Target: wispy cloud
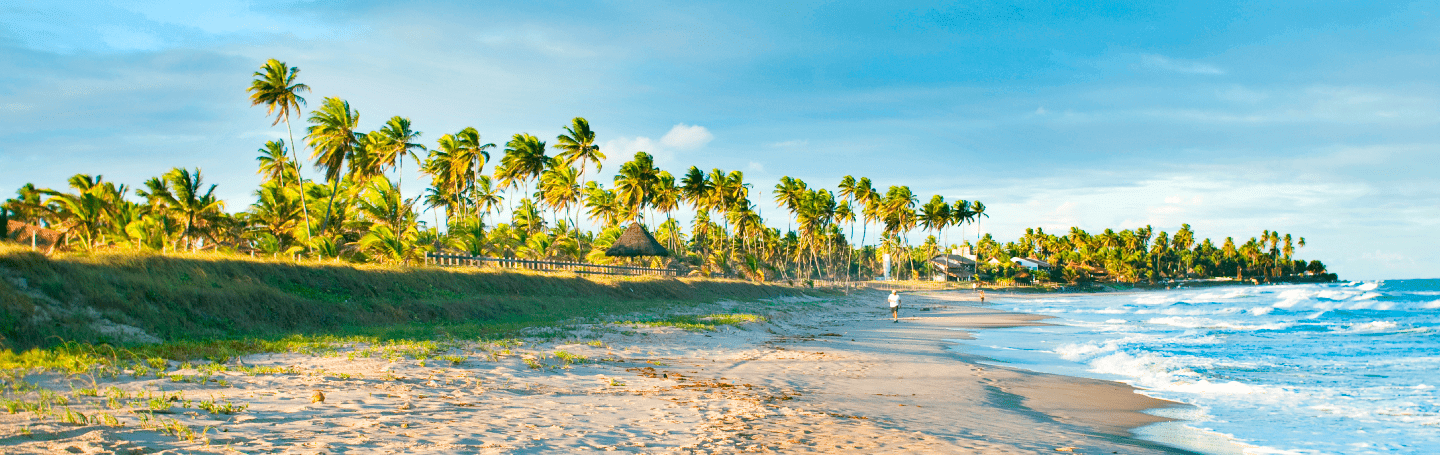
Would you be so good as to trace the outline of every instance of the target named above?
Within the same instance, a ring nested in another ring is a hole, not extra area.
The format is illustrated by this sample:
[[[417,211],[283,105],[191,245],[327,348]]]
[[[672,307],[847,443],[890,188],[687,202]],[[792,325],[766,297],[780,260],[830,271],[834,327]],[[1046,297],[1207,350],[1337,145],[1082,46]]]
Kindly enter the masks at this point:
[[[1162,55],[1152,54],[1141,54],[1141,63],[1144,67],[1180,73],[1190,74],[1211,75],[1223,75],[1227,73],[1224,70],[1218,67],[1205,63],[1193,61],[1174,59]]]

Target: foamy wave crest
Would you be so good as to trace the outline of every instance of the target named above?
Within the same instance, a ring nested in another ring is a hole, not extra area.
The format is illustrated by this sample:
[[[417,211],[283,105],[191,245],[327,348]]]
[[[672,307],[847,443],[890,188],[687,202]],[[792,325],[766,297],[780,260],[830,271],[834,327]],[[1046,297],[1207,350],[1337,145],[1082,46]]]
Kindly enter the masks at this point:
[[[1372,333],[1393,331],[1398,327],[1397,323],[1390,321],[1373,321],[1365,323],[1348,325],[1341,331],[1351,333]]]
[[[1150,318],[1147,323],[1166,325],[1185,328],[1200,328],[1255,331],[1266,330],[1284,330],[1294,325],[1289,323],[1242,324],[1216,320],[1207,318],[1183,317]]]
[[[1056,348],[1054,352],[1059,355],[1064,359],[1078,362],[1095,356],[1102,353],[1112,352],[1118,350],[1118,339],[1103,343],[1090,342],[1075,344],[1065,344]]]
[[[1356,286],[1356,290],[1357,289],[1365,291],[1369,291],[1377,289],[1381,282],[1366,282]]]
[[[1305,455],[1318,454],[1323,452],[1311,450],[1285,450],[1266,447],[1245,447],[1242,452],[1246,455]]]
[[[1192,370],[1196,366],[1209,366],[1210,361],[1194,357],[1182,356],[1168,356],[1151,353],[1132,354],[1125,352],[1118,352],[1097,358],[1089,363],[1092,372],[1131,378],[1128,382],[1140,387],[1154,391],[1215,395],[1237,395],[1263,393],[1265,389],[1234,381],[1213,381]]]

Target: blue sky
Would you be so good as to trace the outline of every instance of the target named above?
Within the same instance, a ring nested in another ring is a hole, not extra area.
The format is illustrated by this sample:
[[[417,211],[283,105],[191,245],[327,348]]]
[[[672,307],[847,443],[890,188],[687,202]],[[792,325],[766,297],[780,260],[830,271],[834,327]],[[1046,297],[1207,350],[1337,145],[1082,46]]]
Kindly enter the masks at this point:
[[[346,99],[361,112],[362,127],[372,129],[394,114],[409,117],[429,141],[471,125],[497,144],[518,131],[552,139],[574,115],[589,118],[610,158],[605,175],[639,149],[653,153],[661,167],[677,174],[692,165],[742,170],[763,194],[761,205],[772,224],[784,225],[767,193],[782,174],[832,188],[843,175],[868,176],[881,186],[910,185],[918,194],[984,200],[992,214],[981,227],[1003,241],[1034,225],[1056,233],[1074,225],[1090,230],[1149,225],[1172,232],[1187,221],[1204,237],[1246,239],[1267,228],[1308,238],[1300,256],[1321,259],[1347,278],[1440,277],[1440,244],[1433,237],[1440,220],[1439,145],[1440,31],[1437,3],[1367,2],[1085,2],[1073,6],[1037,2],[730,2],[719,4],[616,2],[417,3],[373,2],[20,2],[0,5],[0,188],[7,193],[27,182],[57,187],[77,172],[133,184],[177,166],[200,167],[235,211],[252,202],[256,148],[285,133],[248,102],[244,89],[261,62],[273,57],[299,67],[313,107],[328,95]]]

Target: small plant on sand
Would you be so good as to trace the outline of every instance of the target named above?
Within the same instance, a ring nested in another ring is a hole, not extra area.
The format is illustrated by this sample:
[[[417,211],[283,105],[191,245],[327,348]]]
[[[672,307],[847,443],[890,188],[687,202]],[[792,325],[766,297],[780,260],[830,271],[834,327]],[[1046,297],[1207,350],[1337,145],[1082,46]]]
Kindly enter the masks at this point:
[[[198,405],[200,409],[206,410],[212,414],[233,414],[245,411],[248,407],[248,404],[235,405],[231,402],[227,401],[220,403],[213,397],[209,400],[201,400]]]
[[[605,344],[600,340],[593,340],[586,343],[587,345],[595,347],[605,347]]]
[[[544,364],[533,358],[527,358],[529,357],[523,359],[524,363],[531,369],[540,369],[544,367]]]
[[[470,358],[467,356],[447,355],[441,357],[441,358],[450,362],[454,366],[458,366]]]
[[[609,385],[615,387],[621,387],[627,385],[624,383],[616,379],[612,378],[609,381]]]
[[[563,350],[559,351],[555,351],[554,356],[562,361],[566,365],[582,364],[588,362],[588,358],[582,355],[574,354]]]
[[[618,324],[641,326],[664,327],[673,327],[693,332],[717,330],[719,325],[738,325],[757,322],[764,322],[768,320],[763,316],[752,314],[735,313],[733,314],[713,314],[700,316],[694,315],[677,315],[665,319],[645,321],[625,321]]]

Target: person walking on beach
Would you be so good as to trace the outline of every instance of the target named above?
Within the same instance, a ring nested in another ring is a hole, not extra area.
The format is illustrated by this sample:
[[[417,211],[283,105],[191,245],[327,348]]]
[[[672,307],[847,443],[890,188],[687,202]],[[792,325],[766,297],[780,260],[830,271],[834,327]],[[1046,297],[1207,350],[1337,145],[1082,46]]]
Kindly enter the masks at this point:
[[[900,298],[897,293],[897,291],[892,290],[892,291],[888,298],[889,306],[892,312],[892,316],[895,323],[898,323],[898,310],[900,306]]]

